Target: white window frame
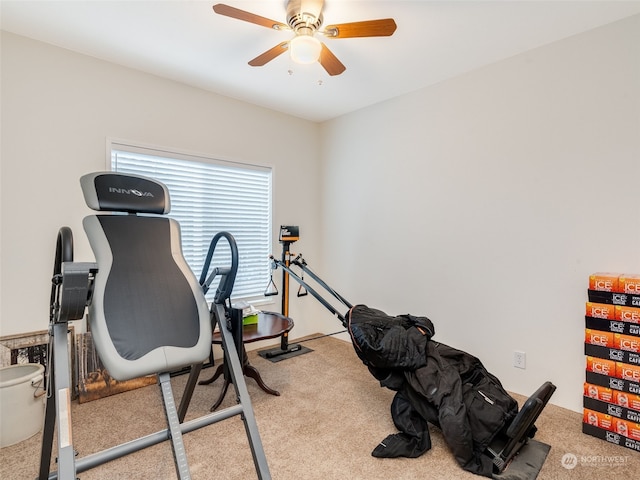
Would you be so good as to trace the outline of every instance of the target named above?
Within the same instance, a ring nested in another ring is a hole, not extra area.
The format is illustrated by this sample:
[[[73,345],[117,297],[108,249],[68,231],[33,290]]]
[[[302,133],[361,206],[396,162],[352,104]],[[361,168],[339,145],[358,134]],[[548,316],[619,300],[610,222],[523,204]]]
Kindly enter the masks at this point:
[[[189,193],[185,196],[179,194],[176,185],[181,181],[174,182],[167,178],[166,169],[160,167],[156,173],[148,170],[138,171],[129,167],[121,171],[143,175],[160,180],[167,185],[171,196],[172,210],[168,216],[176,219],[181,225],[184,257],[198,279],[212,238],[220,230],[229,231],[237,241],[240,259],[236,283],[231,297],[233,302],[243,300],[253,304],[273,303],[269,298],[264,296],[264,291],[269,282],[271,271],[269,256],[272,245],[273,168],[221,159],[205,155],[182,152],[169,148],[144,145],[133,142],[107,138],[107,170],[116,171],[114,163],[116,151],[150,159],[157,158],[189,162],[214,170],[219,174],[225,170],[237,181],[242,181],[238,176],[242,171],[258,173],[252,177],[248,176],[246,188],[249,189],[251,180],[255,178],[261,183],[256,187],[263,195],[266,181],[267,195],[266,203],[258,201],[261,215],[257,227],[250,225],[246,228],[233,221],[235,214],[228,210],[232,218],[228,224],[224,221],[216,226],[204,226],[207,233],[202,236],[202,230],[197,230],[194,224],[198,217],[184,211],[184,206],[188,199]],[[224,238],[218,242],[211,267],[230,265],[230,251]],[[211,301],[215,292],[215,282],[207,293],[207,299]],[[249,245],[254,243],[250,240],[258,241],[261,246],[252,249]],[[202,205],[197,194],[193,197],[195,209],[196,203]],[[256,221],[256,212],[253,216],[254,225]],[[206,223],[211,223],[210,217]],[[261,232],[256,235],[256,229]],[[176,189],[175,196],[172,188]]]

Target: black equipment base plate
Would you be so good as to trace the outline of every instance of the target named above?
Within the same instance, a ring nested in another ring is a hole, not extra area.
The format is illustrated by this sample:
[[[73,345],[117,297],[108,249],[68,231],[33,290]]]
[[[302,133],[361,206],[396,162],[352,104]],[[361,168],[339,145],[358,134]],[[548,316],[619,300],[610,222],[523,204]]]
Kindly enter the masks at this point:
[[[260,351],[258,353],[261,357],[266,359],[274,363],[314,351],[312,349],[296,344],[290,344],[288,350],[283,350],[279,347],[269,349]]]
[[[544,463],[551,448],[550,445],[531,439],[520,450],[516,456],[502,473],[498,475],[494,473],[493,478],[497,480],[535,480],[537,477]]]

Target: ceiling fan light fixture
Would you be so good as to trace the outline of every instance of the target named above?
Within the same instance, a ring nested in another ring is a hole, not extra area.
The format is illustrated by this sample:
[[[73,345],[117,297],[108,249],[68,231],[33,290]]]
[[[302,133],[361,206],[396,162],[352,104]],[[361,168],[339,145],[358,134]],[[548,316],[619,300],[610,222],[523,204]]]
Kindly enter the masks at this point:
[[[310,64],[318,61],[322,48],[321,42],[315,37],[308,35],[298,35],[289,42],[290,57],[293,61],[299,64]]]

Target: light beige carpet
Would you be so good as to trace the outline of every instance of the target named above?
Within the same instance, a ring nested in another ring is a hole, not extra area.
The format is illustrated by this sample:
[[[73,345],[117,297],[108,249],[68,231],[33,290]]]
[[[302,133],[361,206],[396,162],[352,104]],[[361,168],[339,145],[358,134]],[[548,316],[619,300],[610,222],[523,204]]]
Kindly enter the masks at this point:
[[[313,352],[276,363],[260,358],[255,351],[249,353],[250,362],[259,369],[266,383],[281,392],[280,398],[261,392],[251,378],[247,381],[272,478],[276,480],[391,479],[475,479],[482,478],[463,471],[454,460],[437,429],[431,428],[432,449],[418,459],[376,459],[369,454],[386,435],[396,432],[389,413],[393,392],[381,388],[355,355],[351,344],[330,337],[304,342]],[[560,479],[593,480],[607,478],[640,479],[640,453],[613,445],[581,433],[581,415],[549,404],[537,423],[539,431],[535,439],[551,445],[551,451],[538,478],[542,480]],[[74,445],[81,456],[166,428],[159,389],[155,385],[87,403],[72,405]],[[256,477],[242,421],[238,417],[183,435],[193,480],[248,480]],[[82,480],[176,479],[170,443],[164,443],[77,475]],[[40,433],[18,444],[0,449],[0,478],[4,480],[32,480],[37,477],[40,452]],[[220,391],[221,383],[219,379],[211,386],[197,386],[187,415],[188,419],[206,413]],[[174,394],[178,403],[187,375],[173,378]],[[560,461],[566,453],[576,455],[575,468],[566,469]],[[233,404],[234,395],[231,387],[222,406]],[[212,369],[205,369],[200,377],[205,378],[212,374]]]

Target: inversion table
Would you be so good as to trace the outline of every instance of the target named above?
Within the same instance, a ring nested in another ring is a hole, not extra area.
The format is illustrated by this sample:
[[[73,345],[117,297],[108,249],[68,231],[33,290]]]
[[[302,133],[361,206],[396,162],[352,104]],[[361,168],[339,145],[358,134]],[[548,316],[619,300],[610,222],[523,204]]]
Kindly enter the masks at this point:
[[[212,248],[223,237],[231,247],[231,265],[215,269],[214,276],[220,276],[214,300],[209,309],[202,288],[182,256],[179,223],[165,216],[171,207],[166,185],[146,177],[108,172],[99,172],[82,176],[81,185],[87,205],[95,210],[111,213],[85,217],[83,224],[96,258],[96,263],[73,262],[73,236],[69,227],[61,227],[57,238],[50,306],[50,358],[48,366],[48,390],[41,453],[39,480],[52,479],[75,480],[78,473],[167,440],[171,441],[177,476],[182,480],[191,478],[182,436],[186,433],[237,415],[242,416],[258,479],[271,478],[231,329],[241,327],[241,312],[230,308],[229,300],[238,267],[238,251],[233,235],[222,231],[212,241]],[[117,380],[125,380],[151,374],[156,375],[163,399],[167,428],[150,435],[77,459],[73,443],[71,415],[71,382],[68,337],[68,321],[82,319],[88,305],[87,324],[101,360],[111,376]],[[183,421],[198,375],[211,350],[211,336],[215,323],[219,325],[227,365],[237,396],[237,405],[188,421]],[[169,373],[191,366],[191,372],[180,406],[176,408]],[[50,471],[55,429],[57,432],[57,471]]]

